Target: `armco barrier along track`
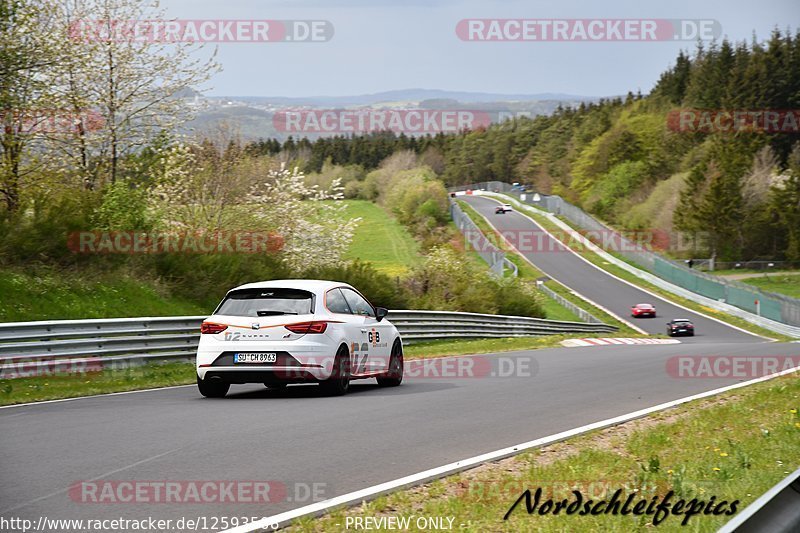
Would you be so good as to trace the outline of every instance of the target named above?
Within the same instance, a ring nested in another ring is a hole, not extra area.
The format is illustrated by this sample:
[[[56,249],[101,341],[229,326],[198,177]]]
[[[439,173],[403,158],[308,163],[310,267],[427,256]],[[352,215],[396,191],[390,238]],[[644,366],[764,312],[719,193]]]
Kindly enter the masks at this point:
[[[37,366],[52,368],[67,362],[71,364],[82,361],[96,365],[125,365],[148,361],[193,359],[198,341],[200,323],[206,317],[198,316],[49,321],[9,323],[0,324],[0,379],[5,365],[24,362],[26,370]],[[402,334],[405,343],[442,339],[531,336],[571,333],[615,332],[616,327],[600,323],[563,322],[524,317],[439,311],[397,310],[390,313],[389,318]]]

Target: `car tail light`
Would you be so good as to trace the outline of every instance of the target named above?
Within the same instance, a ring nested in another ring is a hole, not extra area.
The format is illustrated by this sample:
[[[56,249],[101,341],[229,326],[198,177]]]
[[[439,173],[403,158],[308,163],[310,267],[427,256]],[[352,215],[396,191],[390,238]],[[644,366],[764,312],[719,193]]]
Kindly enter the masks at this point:
[[[310,322],[305,322],[285,325],[284,327],[291,332],[301,334],[320,334],[325,332],[327,327],[327,322],[323,321],[312,321]]]
[[[227,325],[208,322],[203,322],[201,325],[201,334],[214,334],[219,333],[227,329]]]
[[[687,324],[686,327],[690,329],[693,329],[693,325],[689,324]]]

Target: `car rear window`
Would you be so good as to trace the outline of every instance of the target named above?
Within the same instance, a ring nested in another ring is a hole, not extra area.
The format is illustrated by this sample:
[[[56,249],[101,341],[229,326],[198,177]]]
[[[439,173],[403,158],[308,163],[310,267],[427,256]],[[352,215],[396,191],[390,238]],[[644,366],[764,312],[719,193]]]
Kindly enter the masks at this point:
[[[214,314],[249,317],[265,316],[287,314],[306,314],[313,313],[313,293],[303,290],[287,288],[268,288],[266,289],[243,289],[229,293],[218,307]]]

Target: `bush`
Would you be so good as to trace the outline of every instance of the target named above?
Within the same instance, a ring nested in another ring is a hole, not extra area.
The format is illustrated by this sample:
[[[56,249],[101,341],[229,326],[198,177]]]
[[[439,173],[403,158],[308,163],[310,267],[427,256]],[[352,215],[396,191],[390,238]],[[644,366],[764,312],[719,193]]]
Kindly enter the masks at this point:
[[[68,240],[71,233],[92,229],[91,216],[97,205],[97,195],[90,192],[73,192],[72,194],[59,197],[48,196],[34,199],[30,208],[0,221],[0,254],[6,262],[25,263],[30,261],[63,263],[72,262],[79,258],[69,249]]]
[[[485,270],[476,268],[468,261],[463,252],[459,252],[449,246],[439,246],[433,248],[422,265],[413,270],[410,278],[405,282],[412,294],[412,304],[414,309],[448,310],[455,311],[540,317],[544,316],[539,295],[532,287],[519,280],[501,280],[490,277]]]
[[[304,276],[308,278],[338,281],[350,284],[356,288],[374,305],[394,309],[405,309],[409,307],[409,295],[405,287],[401,286],[398,279],[394,279],[378,271],[368,263],[356,260],[345,264],[328,266],[310,270],[305,272]]]
[[[147,230],[153,228],[154,222],[148,213],[147,194],[145,190],[133,187],[127,182],[118,181],[106,188],[102,201],[92,217],[94,229],[127,231],[138,230]]]
[[[144,257],[144,266],[152,271],[159,278],[165,281],[174,293],[190,300],[209,305],[218,303],[227,291],[234,287],[245,283],[293,277],[277,256],[265,254],[191,254],[169,253]]]

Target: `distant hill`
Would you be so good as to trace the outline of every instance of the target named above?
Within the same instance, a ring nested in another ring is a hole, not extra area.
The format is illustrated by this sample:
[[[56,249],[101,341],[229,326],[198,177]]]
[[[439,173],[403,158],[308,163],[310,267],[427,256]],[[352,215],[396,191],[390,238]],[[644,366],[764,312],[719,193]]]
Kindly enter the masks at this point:
[[[600,97],[562,94],[557,93],[521,94],[504,94],[428,89],[403,89],[363,95],[294,97],[276,96],[222,96],[204,97],[195,92],[185,94],[185,99],[194,108],[196,117],[187,127],[192,130],[201,132],[215,128],[219,123],[226,123],[235,129],[245,139],[272,138],[285,139],[288,135],[275,129],[272,118],[275,113],[285,109],[372,108],[444,109],[462,109],[487,112],[492,122],[499,122],[513,116],[551,115],[559,106],[578,106],[582,102],[596,102]],[[324,134],[309,135],[309,137],[317,137]]]
[[[504,94],[426,89],[415,88],[411,89],[394,90],[370,94],[343,96],[310,96],[306,97],[264,96],[210,97],[214,99],[227,100],[233,99],[249,103],[320,106],[359,106],[402,101],[416,102],[434,99],[445,99],[456,100],[460,102],[495,102],[556,100],[563,101],[596,101],[599,97],[574,95],[557,93],[521,94]]]

